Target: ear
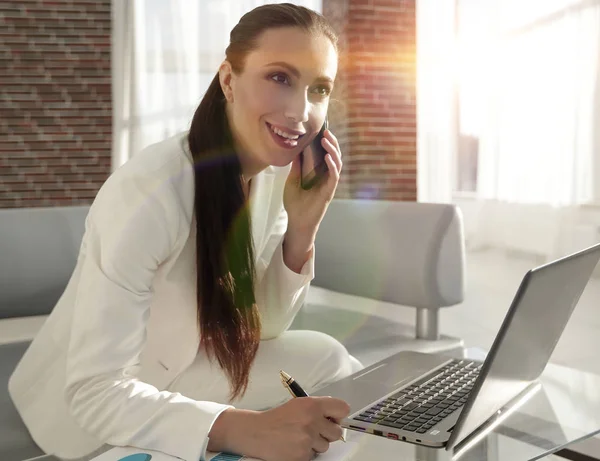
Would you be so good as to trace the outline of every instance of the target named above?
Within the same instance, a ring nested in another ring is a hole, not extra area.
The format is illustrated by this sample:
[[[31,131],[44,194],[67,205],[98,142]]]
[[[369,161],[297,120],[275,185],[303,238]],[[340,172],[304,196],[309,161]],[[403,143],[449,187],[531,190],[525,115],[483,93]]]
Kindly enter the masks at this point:
[[[233,71],[230,63],[226,60],[222,62],[219,68],[219,78],[221,87],[227,101],[229,102],[233,102]]]

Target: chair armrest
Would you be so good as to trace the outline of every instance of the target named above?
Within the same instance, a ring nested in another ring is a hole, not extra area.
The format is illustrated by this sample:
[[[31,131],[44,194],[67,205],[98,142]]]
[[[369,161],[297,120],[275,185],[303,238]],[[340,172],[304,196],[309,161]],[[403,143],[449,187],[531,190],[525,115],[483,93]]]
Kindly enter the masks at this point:
[[[0,209],[0,319],[42,315],[46,315],[50,313],[64,291],[75,267],[85,230],[86,217],[89,211],[90,206],[56,207]]]
[[[47,315],[42,315],[38,316],[34,316],[0,319],[0,345],[23,342],[28,341],[32,341],[39,331],[48,317]]]
[[[340,292],[418,308],[417,323],[438,321],[434,318],[438,308],[455,305],[463,301],[465,288],[465,250],[462,215],[456,206],[447,204],[337,199],[332,201],[318,232],[315,244],[315,274],[314,285]]]

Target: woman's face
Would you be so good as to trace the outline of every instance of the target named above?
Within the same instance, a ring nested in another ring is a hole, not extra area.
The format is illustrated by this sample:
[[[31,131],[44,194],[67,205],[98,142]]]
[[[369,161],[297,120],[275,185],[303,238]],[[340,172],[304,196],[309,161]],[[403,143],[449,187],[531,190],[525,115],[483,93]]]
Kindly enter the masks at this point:
[[[337,69],[337,54],[330,40],[321,34],[313,36],[298,28],[278,28],[265,31],[259,38],[258,47],[247,55],[242,73],[238,75],[232,72],[228,62],[224,62],[220,70],[221,83],[227,98],[227,114],[240,157],[245,176],[252,176],[268,166],[284,166],[289,164],[310,142],[319,131],[324,122]]]

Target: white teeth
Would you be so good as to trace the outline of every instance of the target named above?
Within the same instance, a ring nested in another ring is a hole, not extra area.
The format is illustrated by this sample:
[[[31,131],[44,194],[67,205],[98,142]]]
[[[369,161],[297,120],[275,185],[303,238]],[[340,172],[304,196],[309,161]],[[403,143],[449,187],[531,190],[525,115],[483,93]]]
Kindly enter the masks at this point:
[[[291,140],[297,140],[299,137],[299,135],[292,135],[284,132],[272,126],[271,127],[272,131],[281,136]]]

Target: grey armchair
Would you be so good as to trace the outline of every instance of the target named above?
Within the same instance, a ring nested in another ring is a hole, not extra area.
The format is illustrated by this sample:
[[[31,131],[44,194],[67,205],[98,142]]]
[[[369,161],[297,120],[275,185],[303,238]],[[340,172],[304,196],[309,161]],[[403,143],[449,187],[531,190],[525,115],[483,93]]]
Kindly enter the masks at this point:
[[[315,277],[305,306],[291,328],[322,330],[339,338],[355,356],[369,361],[405,348],[427,352],[454,350],[462,347],[462,339],[443,336],[440,332],[440,309],[458,304],[463,301],[465,289],[465,251],[462,216],[457,206],[444,204],[336,199],[332,201],[318,232],[316,243]],[[395,325],[390,319],[376,316],[380,307],[393,314]],[[362,349],[380,347],[380,355],[366,354]],[[414,308],[416,318],[407,318],[407,313]],[[400,324],[411,325],[401,329]],[[348,320],[354,314],[355,320]]]

